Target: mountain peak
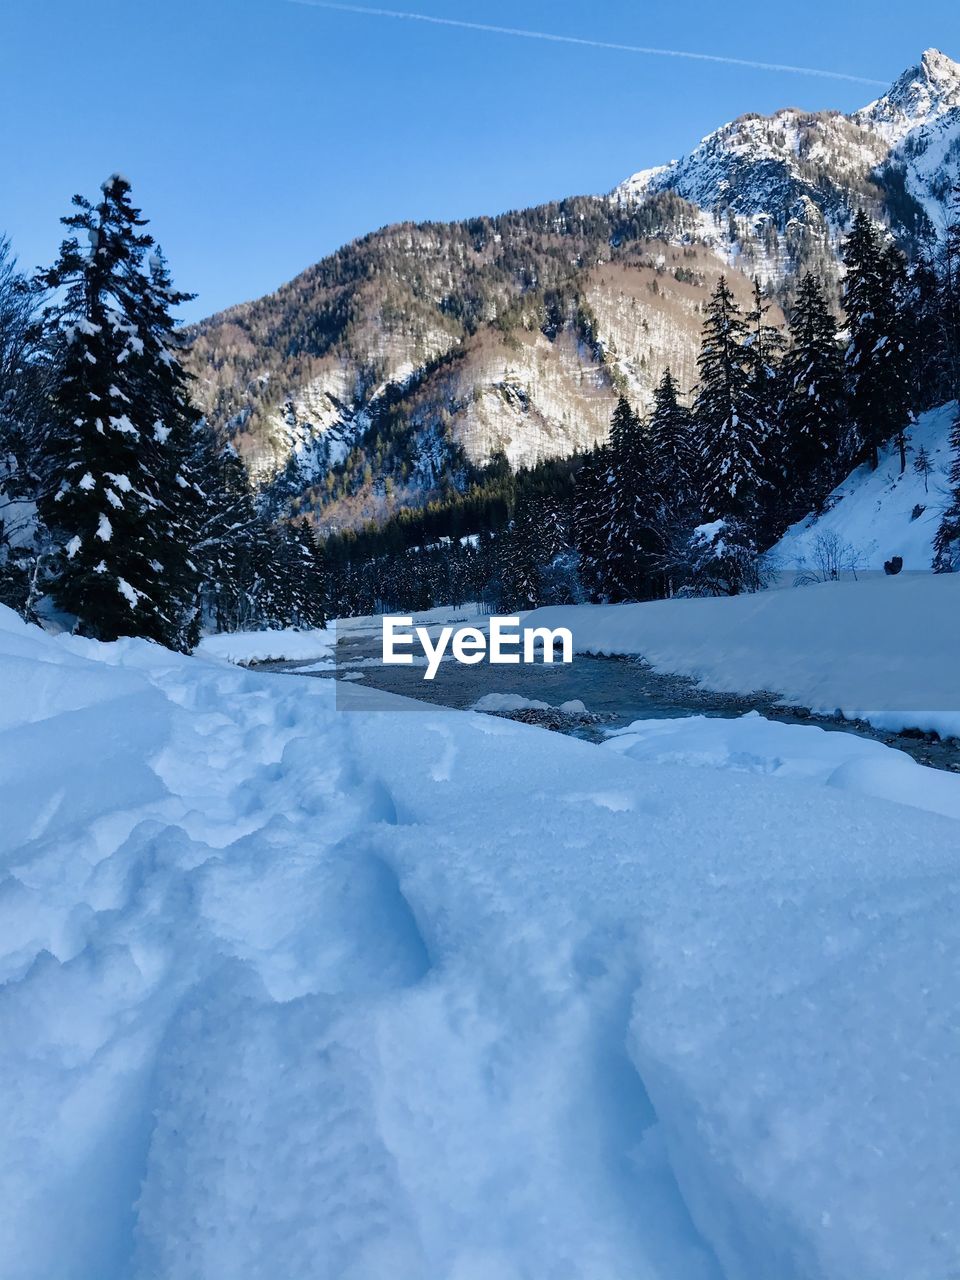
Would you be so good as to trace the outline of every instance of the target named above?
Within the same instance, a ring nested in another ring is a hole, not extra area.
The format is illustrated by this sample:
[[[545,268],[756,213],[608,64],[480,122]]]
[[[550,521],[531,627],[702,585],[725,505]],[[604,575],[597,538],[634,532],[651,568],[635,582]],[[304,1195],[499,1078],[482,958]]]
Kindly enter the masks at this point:
[[[955,87],[960,81],[960,64],[949,57],[939,50],[934,48],[929,48],[923,53],[919,70],[928,81],[935,84],[948,84]]]
[[[877,126],[885,126],[884,132],[899,134],[919,124],[933,120],[949,111],[960,108],[960,64],[937,49],[931,48],[924,52],[919,63],[909,68],[896,80],[887,93],[855,115],[855,119]]]

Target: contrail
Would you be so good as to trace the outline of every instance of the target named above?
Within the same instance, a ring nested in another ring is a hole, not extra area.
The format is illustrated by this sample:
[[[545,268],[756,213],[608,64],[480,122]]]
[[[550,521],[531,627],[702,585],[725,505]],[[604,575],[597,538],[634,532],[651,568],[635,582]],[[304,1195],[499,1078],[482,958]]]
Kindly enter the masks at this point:
[[[726,56],[661,48],[640,46],[467,21],[424,14],[334,2],[334,0],[288,0],[288,2],[333,11],[406,20],[496,34],[645,55],[693,60],[737,66],[759,70],[827,78],[868,85],[886,87],[886,81],[845,73],[807,67],[763,62]]]

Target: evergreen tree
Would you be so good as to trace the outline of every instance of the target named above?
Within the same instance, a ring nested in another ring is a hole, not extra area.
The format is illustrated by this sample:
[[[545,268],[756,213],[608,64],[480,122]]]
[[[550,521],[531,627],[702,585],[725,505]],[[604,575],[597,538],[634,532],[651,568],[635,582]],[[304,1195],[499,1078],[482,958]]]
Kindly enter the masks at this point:
[[[746,317],[747,333],[744,345],[750,362],[754,385],[754,397],[765,423],[770,424],[774,422],[779,404],[779,375],[786,348],[786,342],[781,328],[769,323],[767,317],[773,305],[756,276],[753,282],[753,305]]]
[[[838,338],[836,321],[830,312],[818,279],[809,272],[801,279],[790,318],[791,345],[784,359],[783,449],[781,454],[784,527],[817,507],[843,475],[850,457],[845,443],[847,408],[843,371],[843,353]]]
[[[934,472],[934,467],[929,455],[922,444],[916,454],[913,465],[915,473],[923,479],[925,493],[929,492],[929,477]]]
[[[655,505],[650,444],[647,429],[622,395],[612,418],[610,437],[610,465],[606,483],[611,497],[606,541],[607,592],[613,600],[635,600],[647,598],[650,594],[654,572],[651,560],[654,549],[654,528]]]
[[[542,577],[548,554],[542,519],[541,500],[523,498],[518,501],[510,528],[502,538],[501,561],[502,606],[509,609],[532,609],[542,605]]]
[[[44,373],[38,348],[38,326],[36,322],[36,294],[18,268],[7,241],[0,236],[0,602],[30,616],[35,595],[43,533],[35,518],[37,480],[33,459],[43,397]]]
[[[650,447],[653,460],[655,488],[659,498],[662,518],[674,522],[685,522],[693,513],[693,508],[697,505],[698,489],[696,477],[697,461],[693,440],[693,417],[689,409],[680,403],[675,382],[668,367],[654,392],[654,405],[648,427]]]
[[[940,405],[952,398],[950,370],[949,305],[945,278],[941,279],[929,258],[921,255],[912,266],[905,300],[911,320],[911,339],[912,367],[910,371],[911,407],[918,413]]]
[[[589,598],[595,602],[605,598],[608,582],[606,549],[612,509],[613,487],[608,482],[612,470],[609,447],[596,446],[583,460],[576,476],[573,517],[573,531],[579,557],[580,580]]]
[[[945,511],[934,541],[934,551],[933,568],[935,572],[960,572],[960,412],[959,410],[951,432],[952,461],[950,475],[951,499]]]
[[[687,591],[700,595],[736,595],[744,592],[759,590],[762,584],[759,553],[753,528],[736,517],[725,517],[696,528],[691,535],[686,558]]]
[[[755,361],[747,345],[748,328],[725,278],[721,276],[707,309],[699,361],[700,381],[694,413],[697,432],[702,443],[701,470],[703,479],[701,504],[704,518],[733,517],[751,526],[757,523],[762,495],[763,429],[755,398]]]
[[[769,323],[767,317],[773,306],[756,276],[753,282],[753,305],[746,317],[748,331],[745,346],[751,368],[752,381],[751,396],[758,426],[758,441],[760,456],[757,514],[757,531],[768,544],[780,535],[783,529],[784,481],[781,462],[784,449],[783,426],[783,362],[787,343],[782,329]]]
[[[863,210],[859,210],[844,248],[843,259],[847,270],[842,298],[850,335],[846,359],[852,412],[864,455],[875,470],[879,463],[879,447],[896,434],[901,453],[901,471],[906,467],[905,427],[910,417],[911,388],[910,383],[911,359],[906,267],[902,254],[892,245],[884,245],[879,233]]]
[[[950,205],[950,221],[947,227],[944,245],[941,317],[947,377],[947,395],[951,398],[960,399],[960,177],[952,189]]]
[[[60,608],[76,617],[80,632],[104,640],[137,634],[176,648],[188,648],[195,623],[195,581],[186,579],[179,451],[183,422],[190,417],[180,367],[167,344],[172,325],[165,308],[183,297],[172,293],[162,264],[146,273],[143,260],[154,244],[131,201],[128,181],[115,174],[103,184],[101,201],[95,206],[79,195],[73,198],[77,212],[62,221],[75,233],[63,242],[58,260],[42,282],[60,295],[45,317],[56,370],[49,423],[44,440],[45,485],[39,507],[58,549],[53,594]]]

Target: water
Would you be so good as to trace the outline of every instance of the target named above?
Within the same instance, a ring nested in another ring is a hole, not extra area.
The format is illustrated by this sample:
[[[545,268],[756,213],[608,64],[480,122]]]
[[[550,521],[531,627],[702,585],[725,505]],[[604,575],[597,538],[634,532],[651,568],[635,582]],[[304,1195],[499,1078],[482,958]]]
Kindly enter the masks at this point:
[[[778,707],[776,693],[726,694],[702,690],[686,677],[655,673],[642,660],[576,655],[572,664],[498,665],[480,664],[469,666],[444,658],[433,682],[423,679],[424,666],[384,666],[380,633],[353,632],[338,639],[336,671],[307,673],[322,679],[361,673],[361,685],[425,702],[460,709],[469,708],[487,693],[516,694],[554,706],[579,699],[592,715],[589,720],[527,711],[510,716],[586,739],[600,741],[608,730],[623,727],[638,719],[661,719],[700,715],[734,718],[755,710],[766,717],[780,722],[816,725],[828,731],[851,733],[881,741],[904,751],[924,764],[960,773],[960,742],[941,742],[924,735],[897,734],[875,730],[864,722],[815,715],[800,708]],[[258,669],[294,673],[300,664],[288,662],[262,663]]]

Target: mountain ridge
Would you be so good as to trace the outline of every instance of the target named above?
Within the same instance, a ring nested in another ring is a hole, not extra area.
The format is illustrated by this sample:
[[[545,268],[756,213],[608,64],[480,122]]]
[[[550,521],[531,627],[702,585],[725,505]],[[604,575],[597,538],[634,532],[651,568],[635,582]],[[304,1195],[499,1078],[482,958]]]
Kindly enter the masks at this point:
[[[767,117],[748,112],[707,135],[688,155],[667,164],[639,171],[615,188],[612,198],[626,204],[659,192],[673,191],[702,210],[704,239],[733,267],[744,262],[766,283],[780,287],[786,278],[807,267],[835,275],[837,248],[856,206],[919,242],[943,231],[942,207],[950,185],[948,173],[960,160],[960,65],[936,49],[928,49],[918,64],[906,70],[883,96],[852,113],[784,108]]]

